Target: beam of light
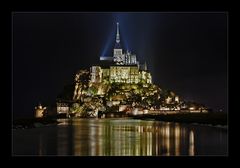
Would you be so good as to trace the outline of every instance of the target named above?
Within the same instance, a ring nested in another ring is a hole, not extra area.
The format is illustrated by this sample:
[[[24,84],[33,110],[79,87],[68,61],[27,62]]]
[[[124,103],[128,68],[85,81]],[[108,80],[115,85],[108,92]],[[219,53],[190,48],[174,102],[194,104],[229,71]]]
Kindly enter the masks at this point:
[[[115,30],[116,29],[112,28],[111,34],[110,34],[106,43],[105,42],[105,46],[104,46],[102,51],[100,57],[107,57],[112,56],[112,53],[109,51],[112,51],[112,48],[110,47],[113,47],[115,42],[114,43],[115,37]]]
[[[130,38],[129,31],[129,26],[128,22],[127,22],[129,18],[128,19],[129,15],[126,13],[117,13],[113,16],[115,17],[114,23],[119,22],[120,35],[120,39],[123,50],[129,50],[130,52],[129,41],[129,36]]]
[[[121,40],[122,38],[121,42],[124,50],[126,50],[131,51],[129,47],[127,38],[126,37],[128,36],[126,36],[124,31],[120,31],[123,33],[120,33],[121,38],[122,36]]]
[[[126,50],[130,51],[133,53],[132,49],[129,44],[130,44],[129,41],[131,37],[130,33],[129,32],[129,24],[128,17],[131,16],[127,13],[113,13],[113,17],[112,24],[113,25],[111,29],[111,33],[109,36],[107,41],[104,46],[102,51],[101,52],[100,57],[110,57],[112,56],[112,52],[115,42],[117,28],[116,30],[116,23],[119,22],[120,36],[120,42],[123,50],[126,52]]]
[[[112,28],[111,34],[109,36],[107,42],[106,42],[104,47],[101,53],[100,57],[107,57],[112,56],[112,53],[111,52],[115,43],[116,33],[116,20],[114,23],[114,28]],[[128,50],[130,51],[127,40],[125,33],[126,35],[126,31],[123,30],[127,30],[125,29],[127,28],[123,29],[124,24],[123,26],[121,23],[122,22],[118,22],[120,23],[120,42],[122,46],[123,50]]]

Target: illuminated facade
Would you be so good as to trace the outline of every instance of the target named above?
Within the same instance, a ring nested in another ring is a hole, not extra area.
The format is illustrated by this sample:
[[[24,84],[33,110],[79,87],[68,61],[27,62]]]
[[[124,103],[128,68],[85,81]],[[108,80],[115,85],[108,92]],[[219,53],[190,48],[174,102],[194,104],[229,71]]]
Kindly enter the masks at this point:
[[[152,82],[152,78],[150,72],[147,71],[147,69],[146,62],[144,65],[140,65],[137,59],[136,55],[132,54],[128,51],[124,54],[120,42],[119,23],[117,23],[116,43],[115,44],[113,51],[113,57],[100,57],[100,61],[112,61],[111,64],[106,67],[96,66],[92,66],[90,69],[90,76],[91,74],[90,81],[92,83],[99,83],[103,82],[116,83],[147,83],[151,84]]]
[[[69,107],[67,103],[57,103],[57,114],[59,114],[63,113],[68,114],[69,112]]]
[[[102,82],[102,74],[103,76],[102,70],[100,66],[92,66],[90,69],[90,74],[91,72],[90,76],[91,74],[91,82],[95,83],[99,83]]]

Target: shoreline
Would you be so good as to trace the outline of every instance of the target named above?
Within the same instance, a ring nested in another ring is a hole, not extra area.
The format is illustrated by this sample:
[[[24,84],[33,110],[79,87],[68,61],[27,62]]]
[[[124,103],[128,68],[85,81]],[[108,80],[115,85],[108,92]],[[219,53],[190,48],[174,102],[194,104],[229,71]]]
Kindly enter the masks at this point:
[[[163,114],[157,115],[145,114],[137,116],[132,116],[133,119],[135,119],[147,120],[158,121],[173,122],[178,123],[192,124],[207,125],[212,126],[227,127],[228,125],[227,118],[227,114],[213,113],[188,113],[186,114]]]
[[[168,122],[179,123],[195,125],[211,126],[219,128],[223,128],[228,129],[227,114],[213,113],[185,113],[183,114],[164,114],[154,115],[150,114],[134,115],[129,115],[126,117],[108,117],[104,119],[117,119],[115,118],[122,119],[127,119],[125,118],[132,119],[136,119],[150,121],[157,121]],[[62,122],[57,121],[59,120],[57,119],[70,119],[68,118],[47,117],[43,118],[34,118],[18,119],[13,121],[12,126],[13,129],[20,129],[35,128],[52,125],[57,125]],[[102,118],[97,118],[100,119]]]
[[[52,125],[56,125],[60,123],[60,122],[57,121],[57,117],[56,119],[54,118],[47,117],[45,118],[27,118],[14,120],[12,124],[12,129],[21,129],[36,128],[46,126]]]

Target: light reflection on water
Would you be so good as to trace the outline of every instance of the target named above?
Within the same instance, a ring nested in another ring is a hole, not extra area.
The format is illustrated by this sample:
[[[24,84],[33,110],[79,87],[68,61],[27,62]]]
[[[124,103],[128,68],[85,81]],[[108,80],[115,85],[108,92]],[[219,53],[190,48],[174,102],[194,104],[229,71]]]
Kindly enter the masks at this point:
[[[71,120],[66,120],[62,125],[26,130],[15,130],[13,133],[13,154],[34,155],[64,155],[87,156],[169,156],[173,156],[186,155],[190,156],[199,155],[227,155],[227,131],[223,129],[205,126],[187,125],[175,123],[148,121],[125,119],[75,119]],[[26,143],[32,147],[26,151],[24,144],[20,139],[25,139],[25,144]],[[26,141],[27,136],[34,137]]]

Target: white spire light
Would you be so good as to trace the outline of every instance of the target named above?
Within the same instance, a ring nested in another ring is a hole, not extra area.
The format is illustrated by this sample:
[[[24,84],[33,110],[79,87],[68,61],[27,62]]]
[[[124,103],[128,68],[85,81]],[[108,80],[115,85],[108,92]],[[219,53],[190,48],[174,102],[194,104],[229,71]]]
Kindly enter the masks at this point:
[[[116,39],[116,43],[120,43],[120,39],[119,28],[119,23],[117,21],[117,30]]]

